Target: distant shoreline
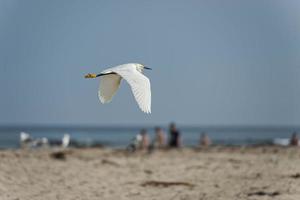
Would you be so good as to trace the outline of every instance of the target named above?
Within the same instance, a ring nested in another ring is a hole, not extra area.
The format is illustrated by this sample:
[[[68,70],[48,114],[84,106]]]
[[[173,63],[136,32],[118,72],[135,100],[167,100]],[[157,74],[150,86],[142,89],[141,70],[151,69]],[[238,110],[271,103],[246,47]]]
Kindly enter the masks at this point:
[[[31,126],[13,127],[9,126],[1,127],[0,125],[0,148],[18,148],[20,141],[20,132],[26,132],[34,139],[46,138],[53,141],[60,141],[65,133],[69,134],[72,142],[76,144],[75,146],[83,146],[102,145],[116,148],[117,147],[121,147],[125,148],[135,136],[139,133],[142,128],[146,128],[151,142],[154,138],[154,127],[149,127],[139,126],[135,127],[127,126],[122,127],[120,126],[115,127],[103,126],[53,126],[49,127],[43,126],[37,126],[29,127]],[[213,144],[219,145],[234,146],[257,145],[268,145],[272,144],[274,139],[284,139],[286,140],[291,137],[292,133],[297,132],[300,130],[295,127],[277,127],[273,126],[269,127],[265,126],[248,127],[234,126],[221,126],[213,127],[207,126],[197,127],[179,126],[179,131],[180,129],[183,145],[186,146],[193,147],[199,144],[200,135],[205,132],[211,139]],[[162,127],[167,139],[169,135],[167,127]]]
[[[160,126],[166,128],[168,127],[168,124],[164,125],[55,125],[39,124],[23,125],[18,124],[16,125],[0,125],[0,130],[19,130],[21,131],[25,129],[30,130],[52,129],[59,130],[97,130],[138,130],[143,128],[150,129],[155,128],[153,127]],[[241,130],[266,130],[270,131],[275,130],[288,130],[293,131],[300,130],[300,125],[180,125],[178,129],[191,130],[218,130],[222,131],[227,130],[234,131]]]

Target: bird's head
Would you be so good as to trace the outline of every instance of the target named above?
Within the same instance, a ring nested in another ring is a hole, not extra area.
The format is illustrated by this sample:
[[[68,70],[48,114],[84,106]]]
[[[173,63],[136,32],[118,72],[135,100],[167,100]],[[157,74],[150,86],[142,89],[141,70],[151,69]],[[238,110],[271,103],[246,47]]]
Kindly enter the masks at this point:
[[[136,65],[136,69],[140,72],[142,73],[144,69],[152,70],[150,69],[152,68],[147,67],[142,64],[137,63]]]

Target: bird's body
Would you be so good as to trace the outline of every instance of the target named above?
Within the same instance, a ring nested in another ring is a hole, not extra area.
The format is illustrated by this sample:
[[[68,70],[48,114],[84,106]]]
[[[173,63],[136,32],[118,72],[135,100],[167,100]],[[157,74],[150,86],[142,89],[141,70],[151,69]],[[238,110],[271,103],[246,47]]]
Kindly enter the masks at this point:
[[[98,97],[102,103],[106,103],[110,102],[117,91],[121,82],[122,78],[126,80],[130,86],[132,90],[134,96],[141,110],[146,113],[151,113],[151,89],[150,82],[148,78],[142,74],[143,69],[151,69],[137,63],[129,63],[106,69],[97,75],[95,74],[89,74],[84,77],[89,78],[93,78],[100,77],[100,85],[98,93]]]

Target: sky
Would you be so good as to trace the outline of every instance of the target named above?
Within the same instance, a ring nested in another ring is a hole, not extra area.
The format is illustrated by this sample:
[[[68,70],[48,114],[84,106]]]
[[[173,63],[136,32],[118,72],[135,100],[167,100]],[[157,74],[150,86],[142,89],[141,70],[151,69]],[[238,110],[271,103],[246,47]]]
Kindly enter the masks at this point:
[[[164,124],[173,121],[186,125],[300,125],[300,0],[253,0],[249,1],[231,0],[207,1],[155,0],[151,1],[131,0],[122,1],[80,0],[0,0],[0,125],[56,124],[65,125],[121,125]],[[151,79],[152,95],[152,115],[141,113],[127,84],[124,80],[118,92],[110,104],[100,104],[97,95],[100,80],[83,78],[86,73],[97,73],[106,68],[129,62],[142,63],[154,69],[145,73]]]

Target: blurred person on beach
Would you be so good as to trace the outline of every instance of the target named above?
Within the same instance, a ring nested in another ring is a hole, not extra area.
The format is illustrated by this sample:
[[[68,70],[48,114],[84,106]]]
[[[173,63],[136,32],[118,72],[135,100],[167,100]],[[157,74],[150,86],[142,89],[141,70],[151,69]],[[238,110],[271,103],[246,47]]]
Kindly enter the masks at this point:
[[[211,140],[208,135],[204,132],[203,132],[200,137],[200,139],[199,143],[201,147],[207,147],[211,145],[212,144]]]
[[[141,137],[141,142],[140,149],[144,150],[148,150],[150,142],[148,141],[150,141],[147,133],[146,129],[142,129],[140,135],[141,133],[142,139]]]
[[[155,127],[155,136],[150,145],[149,144],[148,153],[152,153],[155,149],[161,149],[165,147],[166,145],[166,139],[164,131],[159,127]]]
[[[155,127],[155,135],[154,144],[155,148],[164,148],[166,144],[166,139],[164,131],[163,132],[162,128],[158,127]]]
[[[290,145],[293,146],[298,146],[299,144],[299,139],[296,132],[294,132],[291,137],[290,141]]]
[[[181,142],[180,133],[177,129],[175,123],[171,123],[169,129],[169,147],[173,148],[177,148],[181,146]]]

